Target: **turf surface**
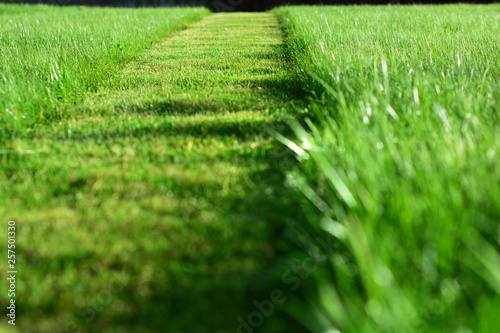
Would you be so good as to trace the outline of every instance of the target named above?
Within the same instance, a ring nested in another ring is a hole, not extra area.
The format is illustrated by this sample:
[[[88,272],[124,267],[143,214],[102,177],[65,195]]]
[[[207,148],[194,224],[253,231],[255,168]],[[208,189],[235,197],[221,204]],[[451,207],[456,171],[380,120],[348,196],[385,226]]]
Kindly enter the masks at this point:
[[[317,252],[319,240],[331,241],[336,250],[322,269],[313,265],[317,276],[294,294],[281,306],[313,331],[372,332],[497,332],[500,282],[498,227],[499,214],[498,122],[499,6],[285,7],[266,14],[212,14],[180,33],[174,34],[209,13],[200,9],[83,9],[0,5],[0,50],[1,54],[0,101],[0,219],[18,221],[18,332],[221,332],[237,330],[237,317],[247,318],[255,309],[254,300],[266,300],[274,287],[289,288],[279,269],[296,270],[294,260]],[[285,221],[297,228],[297,242],[305,240],[305,252],[280,258],[280,238]],[[268,137],[270,129],[304,161],[301,171],[288,174],[288,182],[312,201],[299,208],[305,200],[284,186],[286,173],[295,165],[291,152]],[[300,326],[274,312],[259,329],[264,332],[299,332]],[[298,139],[287,132],[282,120],[300,111],[312,121],[290,122]],[[5,303],[6,285],[0,285],[0,306]],[[306,107],[302,99],[305,91],[313,101]],[[309,224],[300,212],[308,211]],[[0,271],[6,271],[5,262],[0,261]]]
[[[302,75],[311,77],[307,89],[316,91],[309,122],[293,125],[297,138],[294,150],[307,160],[302,171],[291,176],[291,183],[305,193],[319,214],[310,220],[309,227],[300,222],[297,227],[303,240],[310,236],[309,249],[317,246],[316,237],[335,238],[338,248],[330,257],[331,261],[319,275],[316,292],[309,293],[310,303],[295,312],[315,332],[337,331],[346,332],[497,332],[500,324],[497,314],[500,307],[500,190],[498,182],[500,175],[500,5],[485,6],[465,5],[423,6],[291,6],[277,9],[287,32],[287,45]]]
[[[109,80],[101,83],[98,92],[86,94],[81,103],[63,110],[64,114],[9,142],[9,153],[2,155],[3,206],[0,210],[2,218],[15,218],[18,224],[19,277],[18,292],[19,329],[34,332],[52,332],[56,329],[119,332],[216,332],[236,329],[238,316],[245,316],[252,307],[251,301],[265,295],[275,283],[272,266],[276,256],[272,242],[283,221],[297,214],[293,197],[283,185],[283,172],[292,162],[286,149],[269,138],[266,128],[280,129],[282,119],[292,108],[291,102],[299,97],[283,56],[282,32],[273,14],[225,14],[209,16],[189,28],[145,50]],[[265,325],[285,325],[268,320]]]

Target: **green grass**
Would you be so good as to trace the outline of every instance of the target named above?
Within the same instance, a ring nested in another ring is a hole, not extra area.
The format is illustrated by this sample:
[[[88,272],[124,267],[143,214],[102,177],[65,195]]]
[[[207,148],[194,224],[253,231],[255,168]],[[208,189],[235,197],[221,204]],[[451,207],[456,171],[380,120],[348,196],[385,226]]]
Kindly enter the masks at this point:
[[[17,326],[0,321],[1,332],[224,332],[237,330],[237,317],[247,318],[256,308],[252,302],[268,299],[273,288],[291,289],[290,271],[306,282],[298,293],[286,293],[287,302],[281,306],[313,332],[497,332],[500,303],[500,189],[499,185],[500,6],[282,7],[272,13],[211,15],[204,9],[111,9],[0,5],[0,185],[0,219],[17,221]],[[276,312],[254,331],[274,333],[303,331],[300,325]],[[308,279],[303,268],[320,249],[319,242],[334,239],[327,263],[314,265],[315,279]],[[282,259],[284,224],[291,225],[302,251]],[[6,284],[0,284],[0,306],[6,306]],[[283,120],[288,120],[295,134],[295,144],[285,137],[293,137]],[[270,130],[292,150],[269,137]],[[294,172],[296,165],[292,149],[302,165]],[[6,261],[0,261],[0,271],[6,272]]]
[[[210,15],[186,30],[158,42],[139,53],[129,53],[131,60],[90,91],[84,87],[75,102],[59,104],[44,112],[43,121],[36,125],[26,123],[23,130],[5,142],[2,146],[0,180],[2,185],[0,215],[2,220],[17,220],[18,282],[18,332],[55,332],[59,331],[102,332],[219,332],[236,330],[238,316],[244,316],[253,309],[252,300],[267,296],[276,281],[276,251],[272,244],[284,221],[298,216],[293,193],[283,186],[283,171],[293,166],[293,156],[281,145],[269,138],[266,128],[285,129],[281,119],[293,110],[292,102],[301,97],[288,71],[283,52],[282,30],[273,14]],[[163,18],[165,27],[176,15],[203,14],[199,10],[124,10],[121,15],[149,17],[160,26]],[[146,29],[140,21],[126,27],[129,33],[123,42],[141,42]],[[291,331],[278,315],[266,321],[264,329],[274,332]],[[77,9],[52,9],[47,12],[68,25]],[[81,24],[90,24],[92,16],[115,12],[88,8]],[[113,20],[98,23],[110,27],[110,36],[115,36]],[[34,22],[38,14],[33,12],[21,20]],[[0,293],[3,305],[7,286],[2,283]],[[63,46],[64,52],[76,58],[75,50]],[[32,115],[38,123],[39,110],[32,108]],[[148,38],[154,39],[163,33],[158,30]],[[20,77],[29,74],[16,66],[18,72]],[[7,323],[2,320],[0,328],[5,331]],[[95,74],[102,66],[89,69]],[[7,270],[2,260],[0,270]],[[80,79],[85,71],[75,74]],[[12,123],[2,124],[7,130]],[[69,34],[60,31],[61,38]],[[19,97],[23,103],[30,99]],[[17,89],[11,82],[8,88]]]
[[[6,139],[24,135],[26,130],[46,121],[65,116],[67,106],[74,104],[85,91],[94,91],[101,88],[101,82],[115,72],[124,63],[131,60],[139,51],[148,47],[159,38],[184,28],[190,23],[208,14],[208,10],[200,8],[148,9],[130,9],[58,7],[38,5],[10,5],[0,4],[0,87],[0,142],[5,142]]]
[[[498,314],[500,306],[500,188],[497,183],[500,178],[500,133],[499,118],[500,78],[500,6],[457,6],[339,7],[285,7],[277,10],[287,34],[287,47],[294,59],[296,74],[310,81],[305,87],[316,102],[310,110],[311,120],[304,123],[291,122],[299,147],[290,145],[304,162],[303,171],[290,174],[289,182],[305,194],[320,216],[312,215],[309,226],[302,223],[294,226],[301,237],[307,252],[316,246],[315,236],[336,238],[337,250],[329,257],[330,263],[317,271],[317,288],[310,289],[305,301],[295,309],[296,316],[314,331],[371,332],[496,332],[500,324]]]

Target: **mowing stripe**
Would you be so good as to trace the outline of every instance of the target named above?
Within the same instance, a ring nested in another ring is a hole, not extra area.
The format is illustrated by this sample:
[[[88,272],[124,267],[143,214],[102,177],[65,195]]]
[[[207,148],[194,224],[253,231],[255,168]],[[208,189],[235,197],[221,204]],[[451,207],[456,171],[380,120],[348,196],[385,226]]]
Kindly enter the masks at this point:
[[[107,289],[112,281],[125,283],[116,296],[125,312],[110,306],[103,312],[95,310],[96,320],[88,325],[99,323],[99,330],[135,327],[139,330],[176,332],[197,331],[204,332],[233,331],[237,324],[236,318],[252,311],[252,299],[268,297],[269,291],[260,277],[264,270],[271,276],[275,258],[271,236],[284,220],[298,215],[291,192],[284,187],[283,171],[293,164],[293,157],[278,143],[270,139],[265,130],[268,126],[282,131],[281,119],[293,110],[294,82],[287,69],[282,47],[282,34],[276,18],[271,14],[214,14],[144,52],[102,87],[99,93],[89,94],[75,110],[67,110],[68,118],[33,130],[31,137],[18,140],[16,146],[37,153],[9,160],[9,166],[23,182],[13,180],[9,187],[16,199],[10,202],[9,212],[23,223],[24,252],[31,254],[22,273],[30,277],[26,284],[34,290],[43,290],[43,295],[59,295],[57,300],[47,297],[31,298],[27,292],[21,302],[33,321],[26,317],[21,324],[28,328],[35,322],[54,328],[65,314],[77,314],[78,305],[74,299],[83,299]],[[35,310],[52,308],[53,317]],[[79,290],[81,294],[69,293],[59,294],[59,290]],[[202,316],[210,305],[210,317]]]
[[[288,75],[284,72],[284,60],[281,56],[282,34],[276,18],[273,14],[259,13],[260,14],[238,13],[236,14],[217,14],[209,16],[197,24],[160,44],[127,67],[120,76],[122,91],[108,91],[96,101],[94,96],[92,102],[105,104],[108,111],[110,102],[123,110],[123,105],[145,107],[155,111],[186,115],[192,112],[198,113],[232,111],[261,111],[278,106],[289,100],[288,91],[281,86]],[[161,104],[155,108],[155,103]]]

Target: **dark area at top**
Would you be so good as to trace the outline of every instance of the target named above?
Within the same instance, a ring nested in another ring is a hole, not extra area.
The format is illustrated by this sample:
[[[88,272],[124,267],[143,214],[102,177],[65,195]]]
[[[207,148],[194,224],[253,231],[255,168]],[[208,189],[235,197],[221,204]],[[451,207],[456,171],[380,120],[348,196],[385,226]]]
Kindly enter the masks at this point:
[[[474,3],[489,3],[496,2],[491,0],[453,1],[425,0],[304,0],[300,1],[288,0],[5,0],[0,2],[7,3],[17,3],[46,4],[66,6],[74,5],[83,6],[133,7],[153,7],[176,6],[205,6],[216,12],[247,11],[264,11],[280,5],[293,4],[332,4],[343,5],[366,4],[376,4],[380,5],[393,4],[437,4],[463,2]]]

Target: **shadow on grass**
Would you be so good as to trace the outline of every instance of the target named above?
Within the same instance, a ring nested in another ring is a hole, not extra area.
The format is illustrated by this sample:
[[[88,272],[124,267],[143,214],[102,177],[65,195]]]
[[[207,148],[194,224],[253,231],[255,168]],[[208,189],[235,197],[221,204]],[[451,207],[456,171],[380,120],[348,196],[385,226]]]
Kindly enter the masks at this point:
[[[65,132],[57,140],[89,141],[90,142],[97,141],[102,143],[104,142],[122,138],[133,138],[156,137],[177,138],[182,139],[188,136],[192,136],[196,138],[217,138],[232,137],[242,139],[250,139],[259,134],[263,134],[266,128],[271,128],[281,130],[286,130],[285,124],[278,119],[263,120],[259,119],[258,121],[250,119],[239,120],[231,119],[224,119],[220,120],[201,122],[194,124],[188,122],[184,123],[176,123],[172,121],[164,120],[158,123],[150,123],[124,130],[114,129],[107,130],[103,129],[93,130],[88,132],[77,129],[72,132],[69,138]]]
[[[176,179],[173,185],[182,190],[178,197],[208,202],[208,206],[193,214],[179,212],[178,219],[182,221],[182,226],[154,231],[165,243],[180,247],[175,251],[159,245],[155,247],[137,246],[132,259],[109,259],[103,270],[126,273],[130,278],[102,304],[91,301],[100,295],[91,295],[91,300],[66,309],[75,325],[60,329],[64,332],[188,332],[192,333],[237,332],[238,317],[247,318],[250,313],[257,311],[254,301],[268,300],[273,289],[282,285],[280,263],[287,254],[276,245],[284,242],[283,231],[288,221],[304,219],[297,202],[303,198],[285,187],[285,173],[295,165],[294,156],[282,145],[275,141],[263,148],[258,146],[229,156],[216,155],[215,160],[206,161],[210,167],[220,160],[243,168],[244,175],[230,185],[239,191],[230,191],[226,196],[206,197],[215,188],[221,188],[223,180],[214,178],[210,185]],[[223,119],[190,123],[172,123],[168,116],[183,117],[198,114],[241,111],[242,106],[216,99],[210,102],[190,101],[152,101],[120,106],[121,112],[143,114],[152,113],[158,116],[159,123],[136,125],[126,130],[112,128],[85,132],[74,127],[71,136],[58,139],[80,142],[88,141],[109,144],[124,138],[143,138],[150,136],[181,139],[190,136],[197,138],[234,138],[250,140],[269,136],[266,131],[269,127],[282,133],[288,128],[279,117],[257,121],[250,119]],[[265,107],[288,110],[293,113],[293,104],[305,104],[302,83],[294,75],[283,79],[250,80],[246,83]],[[100,259],[88,254],[80,258],[48,258],[32,252],[27,261],[28,265],[36,266],[37,272],[48,275],[67,270],[81,271],[81,265],[98,264]],[[249,332],[281,333],[286,332],[304,332],[303,328],[278,310]],[[137,231],[114,227],[114,237],[147,240],[151,232]],[[31,311],[31,316],[45,317],[59,312],[57,300]],[[70,188],[62,194],[75,197],[92,183],[82,179],[75,183],[74,191]],[[142,271],[146,264],[153,268],[154,278],[145,284],[141,282]],[[187,161],[178,165],[195,170],[200,161]],[[159,214],[158,226],[169,223],[170,216]],[[210,224],[205,221],[202,212],[216,216]],[[168,195],[166,188],[162,190],[153,189],[155,195]],[[133,217],[125,216],[123,223],[130,222]],[[243,106],[249,111],[255,102]],[[168,181],[165,175],[159,182]],[[276,52],[283,53],[281,46]],[[94,272],[90,279],[100,273]]]
[[[119,332],[236,332],[238,325],[237,317],[247,318],[250,313],[256,311],[253,301],[269,300],[270,291],[282,284],[279,262],[285,254],[278,251],[275,245],[281,241],[285,221],[302,217],[294,192],[284,186],[284,172],[294,165],[293,156],[276,141],[271,147],[262,152],[254,151],[234,156],[234,162],[240,165],[267,165],[259,170],[247,172],[245,180],[235,184],[244,194],[231,193],[223,198],[216,198],[208,209],[217,216],[215,225],[204,222],[198,214],[180,217],[183,221],[182,231],[171,229],[160,232],[165,242],[176,242],[177,238],[192,237],[193,241],[187,241],[187,249],[201,246],[196,255],[178,253],[187,250],[181,248],[176,252],[158,247],[137,247],[133,259],[123,260],[117,258],[109,260],[104,270],[125,272],[133,278],[120,286],[119,292],[114,293],[103,302],[99,302],[100,293],[92,295],[89,301],[76,307],[72,316],[77,326],[70,326],[65,332],[72,332],[72,327],[77,327],[83,332],[92,332],[113,330]],[[99,260],[88,253],[79,258],[69,257],[49,258],[30,253],[28,265],[36,265],[37,272],[63,272],[67,270],[80,271],[91,262],[98,264]],[[261,327],[255,328],[254,332],[303,332],[302,328],[278,310],[264,321]],[[185,183],[178,179],[177,187],[197,198],[203,198],[212,184]],[[212,129],[210,135],[239,135],[245,131],[235,125],[218,129],[218,134]],[[145,285],[141,283],[143,264],[153,265],[154,279]],[[116,228],[114,237],[128,237],[132,240],[139,238],[147,239],[148,234],[132,233]],[[35,310],[30,314],[47,316],[56,310],[57,301]],[[117,138],[131,135],[126,133],[112,133],[104,139],[111,141]],[[185,133],[196,132],[203,136],[207,134],[194,126]],[[137,137],[151,132],[149,128],[136,130]],[[213,243],[206,247],[194,240],[201,239]],[[116,304],[123,304],[127,310],[115,310]],[[261,134],[257,125],[251,129],[255,135]],[[174,268],[177,264],[184,266],[177,273]],[[168,223],[167,215],[161,219]],[[214,178],[214,183],[221,181]]]
[[[206,224],[198,215],[178,217],[184,221],[185,233],[180,238],[190,237],[212,243],[210,250],[202,251],[198,255],[173,258],[171,250],[138,248],[132,261],[110,260],[104,270],[125,273],[132,277],[104,306],[91,301],[77,306],[70,315],[76,326],[69,326],[60,332],[73,332],[76,327],[82,332],[110,331],[125,332],[237,332],[238,317],[246,318],[257,309],[252,302],[267,300],[272,290],[283,283],[279,264],[287,253],[280,253],[276,248],[276,243],[282,243],[282,233],[287,221],[302,218],[296,195],[284,186],[285,172],[293,167],[295,160],[292,153],[275,140],[264,148],[255,148],[238,152],[225,151],[206,164],[221,161],[244,168],[245,176],[232,186],[241,188],[239,194],[230,192],[227,196],[213,200],[206,196],[211,190],[204,187],[221,187],[221,179],[214,179],[212,184],[174,182],[174,186],[194,197],[210,201],[209,212],[217,215],[217,226]],[[134,126],[124,131],[114,128],[84,132],[75,127],[70,138],[59,138],[64,141],[94,142],[112,145],[115,141],[127,138],[143,139],[148,136],[183,139],[187,136],[210,139],[236,138],[245,142],[268,136],[266,129],[271,128],[282,133],[288,129],[280,117],[259,120],[215,117],[210,121],[171,123],[168,116],[173,113],[184,113],[188,109],[196,112],[210,110],[215,116],[217,109],[205,104],[188,103],[184,105],[168,103],[134,109],[138,114],[156,111],[158,122]],[[81,266],[93,261],[98,264],[100,260],[88,255],[81,258],[44,258],[32,252],[28,261],[28,265],[36,265],[36,271],[49,275],[70,270],[80,271]],[[276,311],[253,332],[279,333],[284,332],[304,332],[301,326],[291,320],[280,311]],[[75,196],[67,202],[76,202],[78,193],[87,190],[94,181],[81,178],[56,196]],[[259,85],[268,91],[269,96],[286,95],[288,85],[270,80]],[[153,265],[155,279],[144,286],[140,282],[141,263]],[[31,312],[31,316],[57,314],[57,301]],[[249,262],[247,269],[223,269],[226,264],[244,267],[240,262]],[[172,267],[178,264],[185,268],[175,273]],[[122,235],[132,240],[143,235]],[[169,242],[172,234],[164,233],[165,242]],[[116,304],[122,304],[126,310],[115,309]],[[247,249],[240,249],[246,243],[251,243]],[[167,194],[155,190],[154,195]],[[198,246],[187,241],[188,247]],[[186,164],[192,170],[198,166]],[[120,237],[122,230],[117,229],[116,234]],[[140,295],[145,287],[149,292]],[[164,215],[165,223],[170,217]],[[263,166],[256,169],[248,166]]]
[[[266,79],[254,78],[231,81],[231,85],[240,87],[233,94],[245,93],[242,98],[236,99],[228,92],[220,92],[220,96],[206,96],[202,90],[196,95],[196,87],[203,86],[203,79],[198,82],[191,82],[183,88],[192,95],[188,98],[170,98],[162,96],[148,98],[138,97],[136,101],[124,100],[113,105],[104,105],[97,108],[89,107],[78,107],[70,112],[82,115],[87,114],[100,114],[112,117],[124,112],[170,116],[186,117],[198,114],[212,114],[224,112],[233,112],[254,110],[261,109],[275,110],[284,108],[292,111],[297,107],[305,106],[305,96],[302,89],[302,84],[294,78],[280,79]],[[135,81],[132,85],[138,85]],[[68,116],[67,112],[64,117]]]

